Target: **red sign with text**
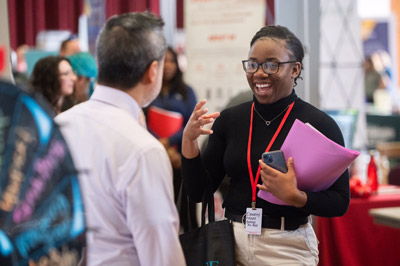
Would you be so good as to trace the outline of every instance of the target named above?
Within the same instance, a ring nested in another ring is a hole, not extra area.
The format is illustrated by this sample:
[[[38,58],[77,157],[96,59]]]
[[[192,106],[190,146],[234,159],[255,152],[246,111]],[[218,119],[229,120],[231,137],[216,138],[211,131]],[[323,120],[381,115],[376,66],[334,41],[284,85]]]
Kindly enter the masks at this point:
[[[6,53],[5,48],[4,46],[0,46],[0,73],[2,73],[4,71],[5,67],[5,61],[6,55],[5,55]]]

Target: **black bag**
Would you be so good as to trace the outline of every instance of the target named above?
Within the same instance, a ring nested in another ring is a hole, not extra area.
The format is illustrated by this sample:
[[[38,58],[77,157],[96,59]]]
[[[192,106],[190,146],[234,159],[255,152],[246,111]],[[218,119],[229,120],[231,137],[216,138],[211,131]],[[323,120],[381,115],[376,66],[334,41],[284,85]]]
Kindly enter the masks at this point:
[[[212,190],[209,185],[202,200],[202,218],[201,227],[189,231],[184,233],[179,236],[183,251],[185,256],[186,262],[188,266],[236,266],[235,256],[234,237],[232,223],[230,220],[215,221],[214,200]],[[209,222],[205,225],[205,215],[207,204],[208,206],[208,218]]]

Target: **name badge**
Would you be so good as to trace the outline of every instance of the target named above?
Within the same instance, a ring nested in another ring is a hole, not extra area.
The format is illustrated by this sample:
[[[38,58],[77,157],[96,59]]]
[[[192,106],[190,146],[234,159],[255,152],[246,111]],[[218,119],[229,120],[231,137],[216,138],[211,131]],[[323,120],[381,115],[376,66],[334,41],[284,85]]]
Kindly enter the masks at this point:
[[[253,209],[251,208],[247,208],[246,211],[246,218],[245,225],[246,233],[249,234],[257,235],[261,235],[262,221],[262,209],[260,208]]]

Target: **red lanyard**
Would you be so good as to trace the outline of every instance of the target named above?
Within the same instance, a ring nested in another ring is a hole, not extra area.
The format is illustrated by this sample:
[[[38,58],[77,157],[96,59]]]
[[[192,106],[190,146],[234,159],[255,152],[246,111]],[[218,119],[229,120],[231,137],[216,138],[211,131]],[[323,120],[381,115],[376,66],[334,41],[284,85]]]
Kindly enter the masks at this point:
[[[255,208],[256,194],[256,185],[257,185],[260,174],[260,170],[261,168],[259,164],[256,176],[256,179],[254,180],[253,172],[252,172],[250,156],[251,152],[251,141],[252,137],[253,119],[254,102],[253,102],[251,110],[251,116],[249,134],[247,153],[247,161],[249,174],[252,188],[252,207]],[[288,116],[291,111],[294,104],[294,102],[292,102],[289,107],[284,116],[279,126],[271,140],[268,145],[265,151],[266,152],[268,152],[277,137],[283,126]]]

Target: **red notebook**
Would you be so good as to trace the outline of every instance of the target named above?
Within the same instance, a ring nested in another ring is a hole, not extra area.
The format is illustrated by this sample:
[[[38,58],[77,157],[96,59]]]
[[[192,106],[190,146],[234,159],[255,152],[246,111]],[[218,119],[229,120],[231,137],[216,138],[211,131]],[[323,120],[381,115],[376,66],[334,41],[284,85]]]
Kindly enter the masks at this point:
[[[155,106],[151,106],[148,110],[147,117],[147,123],[148,129],[155,133],[158,137],[163,138],[167,138],[173,135],[181,129],[183,125],[183,118],[182,114],[173,111],[169,111]]]

